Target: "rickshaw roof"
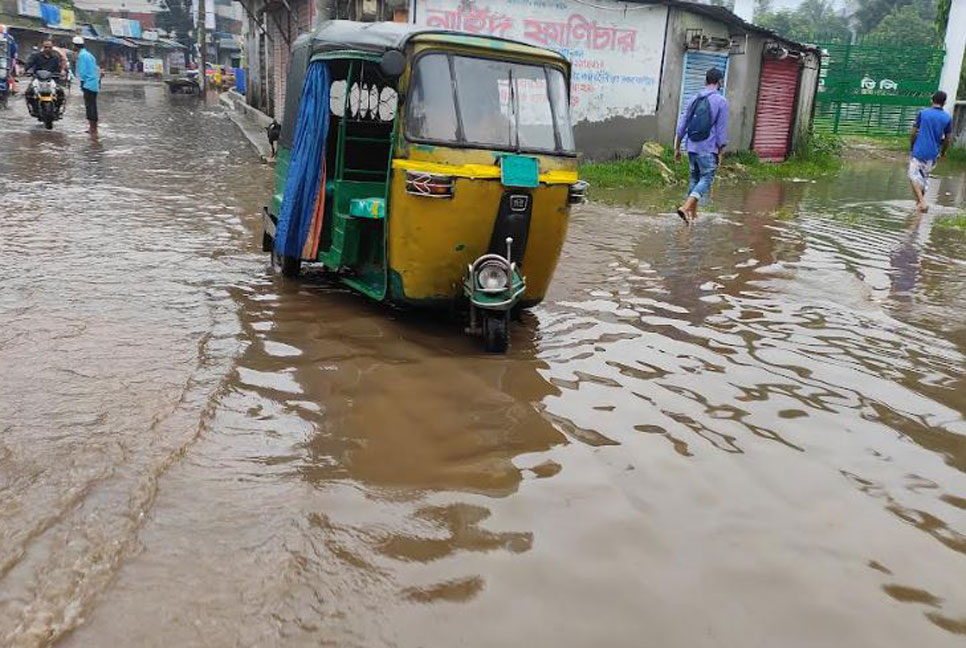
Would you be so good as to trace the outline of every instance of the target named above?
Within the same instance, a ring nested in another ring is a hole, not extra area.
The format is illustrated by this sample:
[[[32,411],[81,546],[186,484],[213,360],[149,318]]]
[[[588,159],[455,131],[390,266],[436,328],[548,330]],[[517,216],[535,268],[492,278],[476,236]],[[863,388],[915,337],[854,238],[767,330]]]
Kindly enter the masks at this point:
[[[428,28],[407,23],[387,22],[373,22],[367,23],[342,20],[330,20],[322,23],[310,36],[313,53],[330,52],[344,50],[381,54],[390,50],[402,50],[414,40],[474,47],[554,58],[566,63],[565,58],[557,52],[533,46],[519,41],[491,36]]]

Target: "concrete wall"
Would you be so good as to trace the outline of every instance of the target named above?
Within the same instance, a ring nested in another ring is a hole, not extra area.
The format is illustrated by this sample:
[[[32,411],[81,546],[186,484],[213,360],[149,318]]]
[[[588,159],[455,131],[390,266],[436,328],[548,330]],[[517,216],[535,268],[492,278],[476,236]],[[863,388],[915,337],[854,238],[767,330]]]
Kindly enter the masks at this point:
[[[582,122],[574,126],[575,142],[578,150],[585,159],[602,160],[631,157],[639,155],[643,142],[658,140],[658,123],[656,114],[634,118],[616,117],[600,122]]]
[[[752,144],[764,48],[766,40],[763,36],[750,33],[744,54],[732,56],[729,64],[728,85],[726,95],[729,101],[729,117],[730,133],[729,150],[748,150]]]
[[[791,147],[793,151],[801,139],[811,130],[812,118],[814,112],[817,87],[820,71],[821,59],[818,53],[807,53],[804,58],[799,88],[794,129],[792,136]]]

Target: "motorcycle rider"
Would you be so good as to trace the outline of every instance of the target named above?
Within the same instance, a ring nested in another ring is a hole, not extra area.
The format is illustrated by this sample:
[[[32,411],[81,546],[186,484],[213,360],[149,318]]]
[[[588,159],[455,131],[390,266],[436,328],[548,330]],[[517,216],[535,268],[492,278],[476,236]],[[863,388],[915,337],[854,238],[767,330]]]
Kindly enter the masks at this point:
[[[45,70],[58,77],[61,75],[64,63],[62,57],[54,49],[50,38],[43,40],[42,49],[31,54],[26,65],[25,73],[30,76],[39,70]],[[31,115],[36,115],[37,102],[32,84],[28,84],[25,96]],[[63,92],[58,83],[58,110],[63,102]]]

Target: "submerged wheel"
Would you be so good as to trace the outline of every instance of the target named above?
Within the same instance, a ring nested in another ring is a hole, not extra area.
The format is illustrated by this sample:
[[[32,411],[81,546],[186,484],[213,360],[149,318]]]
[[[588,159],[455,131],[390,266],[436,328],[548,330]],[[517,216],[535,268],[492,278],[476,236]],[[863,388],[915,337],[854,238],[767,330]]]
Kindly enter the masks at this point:
[[[280,265],[281,267],[282,275],[287,278],[296,278],[299,276],[301,268],[301,259],[294,257],[286,256],[282,256]]]
[[[44,125],[47,130],[52,130],[53,126],[53,120],[52,118],[48,118],[44,120]]]
[[[482,324],[482,331],[485,351],[489,353],[505,353],[509,345],[509,314],[505,312],[498,312],[496,313],[487,313],[483,315]]]

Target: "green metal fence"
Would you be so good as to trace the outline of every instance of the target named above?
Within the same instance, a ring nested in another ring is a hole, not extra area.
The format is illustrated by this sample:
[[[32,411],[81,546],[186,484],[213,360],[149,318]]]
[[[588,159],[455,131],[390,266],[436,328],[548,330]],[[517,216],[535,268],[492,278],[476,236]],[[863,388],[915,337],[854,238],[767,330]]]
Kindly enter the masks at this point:
[[[929,97],[938,87],[945,50],[939,45],[928,46],[868,41],[853,42],[818,42],[824,54],[814,123],[816,129],[842,134],[875,135],[893,135],[907,133],[919,109],[930,104]]]

